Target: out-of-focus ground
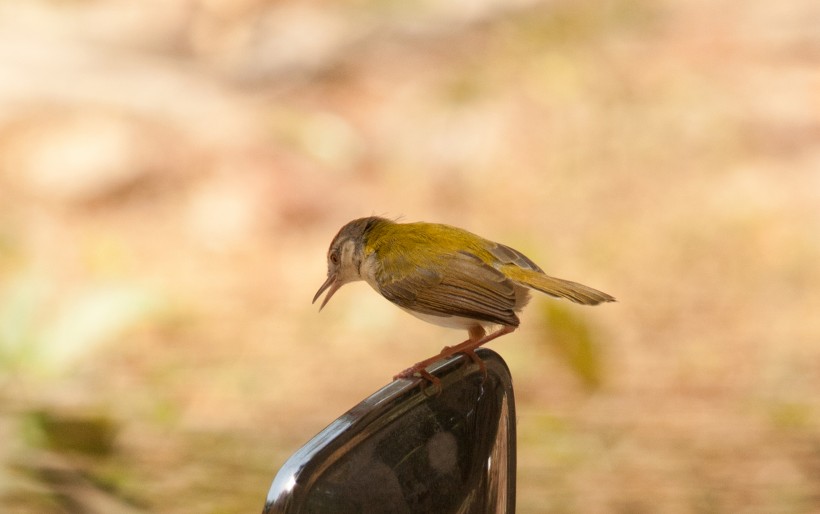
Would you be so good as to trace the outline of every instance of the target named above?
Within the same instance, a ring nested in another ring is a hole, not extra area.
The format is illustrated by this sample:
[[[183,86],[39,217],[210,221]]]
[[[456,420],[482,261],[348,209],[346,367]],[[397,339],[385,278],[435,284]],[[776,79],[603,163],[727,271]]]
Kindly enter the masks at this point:
[[[340,225],[355,217],[376,214],[455,224],[520,249],[556,276],[580,281],[615,295],[620,303],[585,309],[537,296],[523,315],[520,330],[491,344],[509,363],[515,380],[519,415],[519,513],[805,513],[820,511],[820,7],[815,1],[575,1],[345,2],[28,0],[0,1],[0,511],[17,513],[100,512],[214,513],[259,511],[272,476],[290,454],[336,417],[387,382],[395,372],[465,335],[422,323],[384,301],[363,283],[345,287],[320,315],[309,300],[324,279],[326,247]]]

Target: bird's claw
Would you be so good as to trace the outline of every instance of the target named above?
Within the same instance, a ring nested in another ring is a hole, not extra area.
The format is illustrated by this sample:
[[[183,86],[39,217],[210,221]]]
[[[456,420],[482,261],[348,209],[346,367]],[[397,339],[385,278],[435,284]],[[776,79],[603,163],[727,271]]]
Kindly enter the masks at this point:
[[[482,383],[486,381],[488,377],[488,372],[485,364],[483,360],[472,350],[465,350],[461,352],[469,357],[479,368],[483,376]]]
[[[426,397],[439,396],[442,391],[441,380],[430,373],[423,367],[421,367],[419,363],[398,373],[394,376],[394,380],[399,379],[420,379],[419,384]],[[428,389],[424,387],[425,381],[433,385],[436,392],[435,394],[428,394]]]

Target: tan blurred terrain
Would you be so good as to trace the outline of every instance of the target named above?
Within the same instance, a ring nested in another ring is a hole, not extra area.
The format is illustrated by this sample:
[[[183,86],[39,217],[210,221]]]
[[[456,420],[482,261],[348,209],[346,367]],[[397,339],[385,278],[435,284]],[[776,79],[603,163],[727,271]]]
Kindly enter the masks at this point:
[[[813,1],[580,1],[336,2],[291,3],[256,0],[34,0],[0,2],[0,443],[0,511],[17,513],[258,512],[276,470],[303,442],[406,366],[462,339],[463,334],[418,322],[361,284],[345,287],[320,315],[309,301],[324,278],[326,248],[339,226],[354,217],[377,214],[453,224],[516,247],[554,275],[585,283],[617,296],[618,304],[586,309],[537,297],[523,315],[521,330],[492,344],[514,372],[519,413],[519,513],[804,513],[820,511],[820,39],[820,3]]]

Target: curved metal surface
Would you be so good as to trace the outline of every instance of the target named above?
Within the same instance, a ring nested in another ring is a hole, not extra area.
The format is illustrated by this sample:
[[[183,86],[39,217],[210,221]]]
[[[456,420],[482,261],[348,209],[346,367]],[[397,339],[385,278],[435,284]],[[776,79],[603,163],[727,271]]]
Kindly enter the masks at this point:
[[[486,379],[476,363],[463,356],[454,357],[431,367],[431,372],[441,380],[441,394],[421,390],[418,380],[396,380],[370,396],[324,429],[294,454],[278,472],[269,490],[264,513],[451,513],[513,513],[515,503],[515,411],[512,384],[508,368],[499,355],[489,349],[480,349],[477,353],[487,367]]]

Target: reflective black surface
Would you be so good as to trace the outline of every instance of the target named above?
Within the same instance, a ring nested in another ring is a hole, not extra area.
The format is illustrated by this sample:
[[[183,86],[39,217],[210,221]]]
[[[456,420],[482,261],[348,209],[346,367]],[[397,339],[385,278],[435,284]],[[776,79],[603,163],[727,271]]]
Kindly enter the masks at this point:
[[[332,423],[293,455],[276,475],[267,497],[264,513],[513,513],[515,502],[515,418],[513,391],[508,368],[499,355],[484,348],[477,352],[488,368],[486,380],[478,365],[462,355],[433,366],[431,372],[441,380],[441,394],[435,395],[435,389],[421,390],[417,381],[397,380],[381,389]]]

